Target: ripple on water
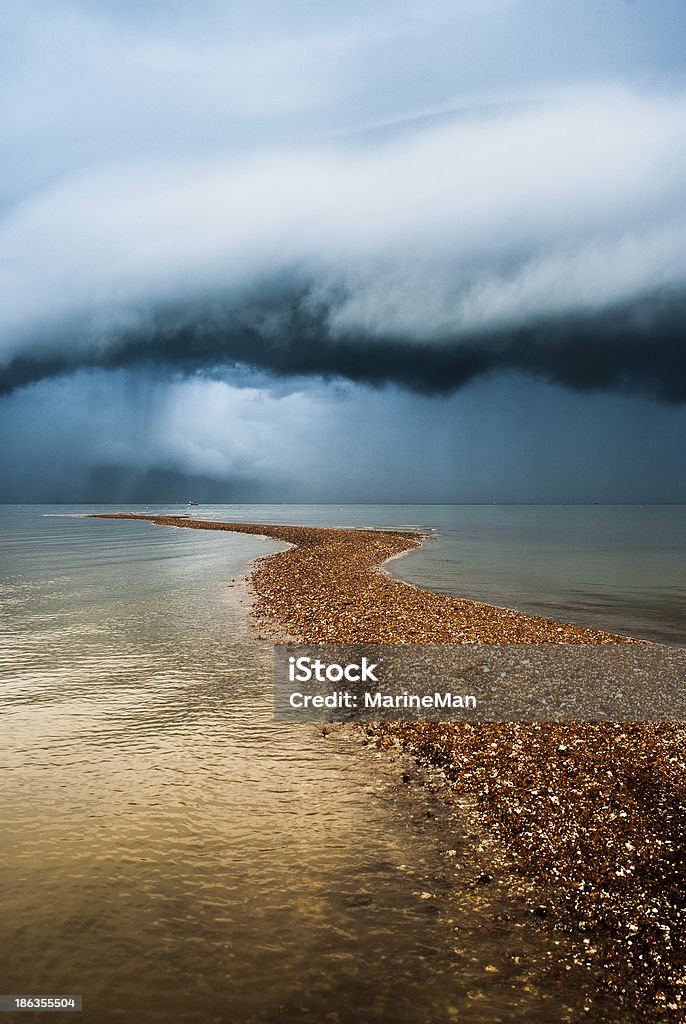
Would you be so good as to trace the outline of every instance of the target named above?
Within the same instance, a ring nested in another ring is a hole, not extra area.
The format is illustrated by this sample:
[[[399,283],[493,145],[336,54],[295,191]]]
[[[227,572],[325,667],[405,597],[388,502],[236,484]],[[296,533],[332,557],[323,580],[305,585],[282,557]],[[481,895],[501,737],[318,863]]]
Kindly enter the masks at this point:
[[[549,999],[555,999],[555,1018],[566,1019],[562,994],[542,996],[514,971],[506,943],[517,943],[517,933],[503,924],[505,939],[467,911],[437,899],[448,888],[432,836],[411,825],[374,753],[344,739],[323,740],[312,726],[282,726],[272,722],[270,648],[253,640],[246,626],[244,608],[226,584],[254,556],[277,548],[254,537],[165,531],[147,525],[49,519],[30,526],[23,520],[15,549],[3,535],[8,568],[7,630],[0,651],[0,703],[5,739],[0,757],[0,798],[3,808],[0,988],[4,991],[82,990],[86,1006],[98,1021],[279,1022],[461,1020],[479,1022],[548,1020]],[[499,973],[485,976],[484,965],[496,961]]]

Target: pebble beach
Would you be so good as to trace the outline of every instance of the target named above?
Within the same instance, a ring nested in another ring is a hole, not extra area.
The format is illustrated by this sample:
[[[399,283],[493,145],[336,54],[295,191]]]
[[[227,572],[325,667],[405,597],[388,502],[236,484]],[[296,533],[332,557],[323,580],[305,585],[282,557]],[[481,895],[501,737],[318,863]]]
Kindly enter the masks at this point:
[[[686,917],[683,894],[686,877],[686,726],[668,723],[551,724],[371,723],[363,727],[365,741],[411,753],[418,763],[441,769],[456,795],[472,801],[485,828],[506,848],[514,870],[535,884],[531,913],[575,937],[581,959],[591,966],[600,983],[641,1021],[686,1021]],[[421,535],[402,531],[360,530],[213,522],[185,517],[103,513],[94,518],[145,519],[157,525],[258,534],[288,543],[289,549],[256,561],[250,580],[254,594],[253,613],[260,631],[301,643],[573,643],[594,644],[641,643],[630,637],[585,628],[474,601],[432,593],[390,578],[381,567],[385,561],[421,545]]]

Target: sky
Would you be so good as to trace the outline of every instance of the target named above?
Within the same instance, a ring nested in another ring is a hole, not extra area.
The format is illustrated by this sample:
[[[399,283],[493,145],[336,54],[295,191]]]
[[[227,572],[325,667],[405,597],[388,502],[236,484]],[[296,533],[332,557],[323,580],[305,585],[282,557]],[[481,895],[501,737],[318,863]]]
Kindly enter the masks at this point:
[[[4,0],[0,13],[0,502],[330,501],[335,502],[686,502],[682,452],[686,438],[686,8],[681,0],[390,0],[216,2],[212,0]]]

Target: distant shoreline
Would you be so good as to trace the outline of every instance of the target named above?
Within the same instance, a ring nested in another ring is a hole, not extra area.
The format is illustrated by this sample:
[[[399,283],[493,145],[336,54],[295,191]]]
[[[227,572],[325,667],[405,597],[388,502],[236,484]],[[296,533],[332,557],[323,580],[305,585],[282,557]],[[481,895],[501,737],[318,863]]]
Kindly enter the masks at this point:
[[[631,1016],[642,1021],[677,1020],[673,1012],[686,1006],[686,979],[683,974],[686,945],[686,925],[681,908],[686,875],[682,836],[686,831],[686,726],[636,723],[519,723],[474,725],[450,723],[369,723],[366,736],[381,747],[403,747],[420,762],[441,768],[455,791],[476,803],[484,822],[510,852],[517,870],[537,882],[544,897],[533,913],[576,937],[581,958],[598,980],[599,989],[612,991]],[[255,596],[253,612],[260,627],[302,643],[641,643],[629,637],[575,626],[474,601],[434,593],[394,579],[379,567],[387,560],[421,545],[422,536],[409,532],[212,522],[175,516],[99,513],[92,518],[144,520],[162,526],[250,533],[288,542],[288,550],[257,559],[249,577]]]

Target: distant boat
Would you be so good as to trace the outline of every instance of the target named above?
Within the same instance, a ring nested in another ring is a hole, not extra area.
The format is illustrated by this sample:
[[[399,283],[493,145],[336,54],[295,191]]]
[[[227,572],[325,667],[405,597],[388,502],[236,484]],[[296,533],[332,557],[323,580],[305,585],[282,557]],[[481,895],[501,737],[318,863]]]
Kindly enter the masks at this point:
[[[187,503],[188,506],[198,506],[199,504],[198,502],[191,499],[189,499]]]

